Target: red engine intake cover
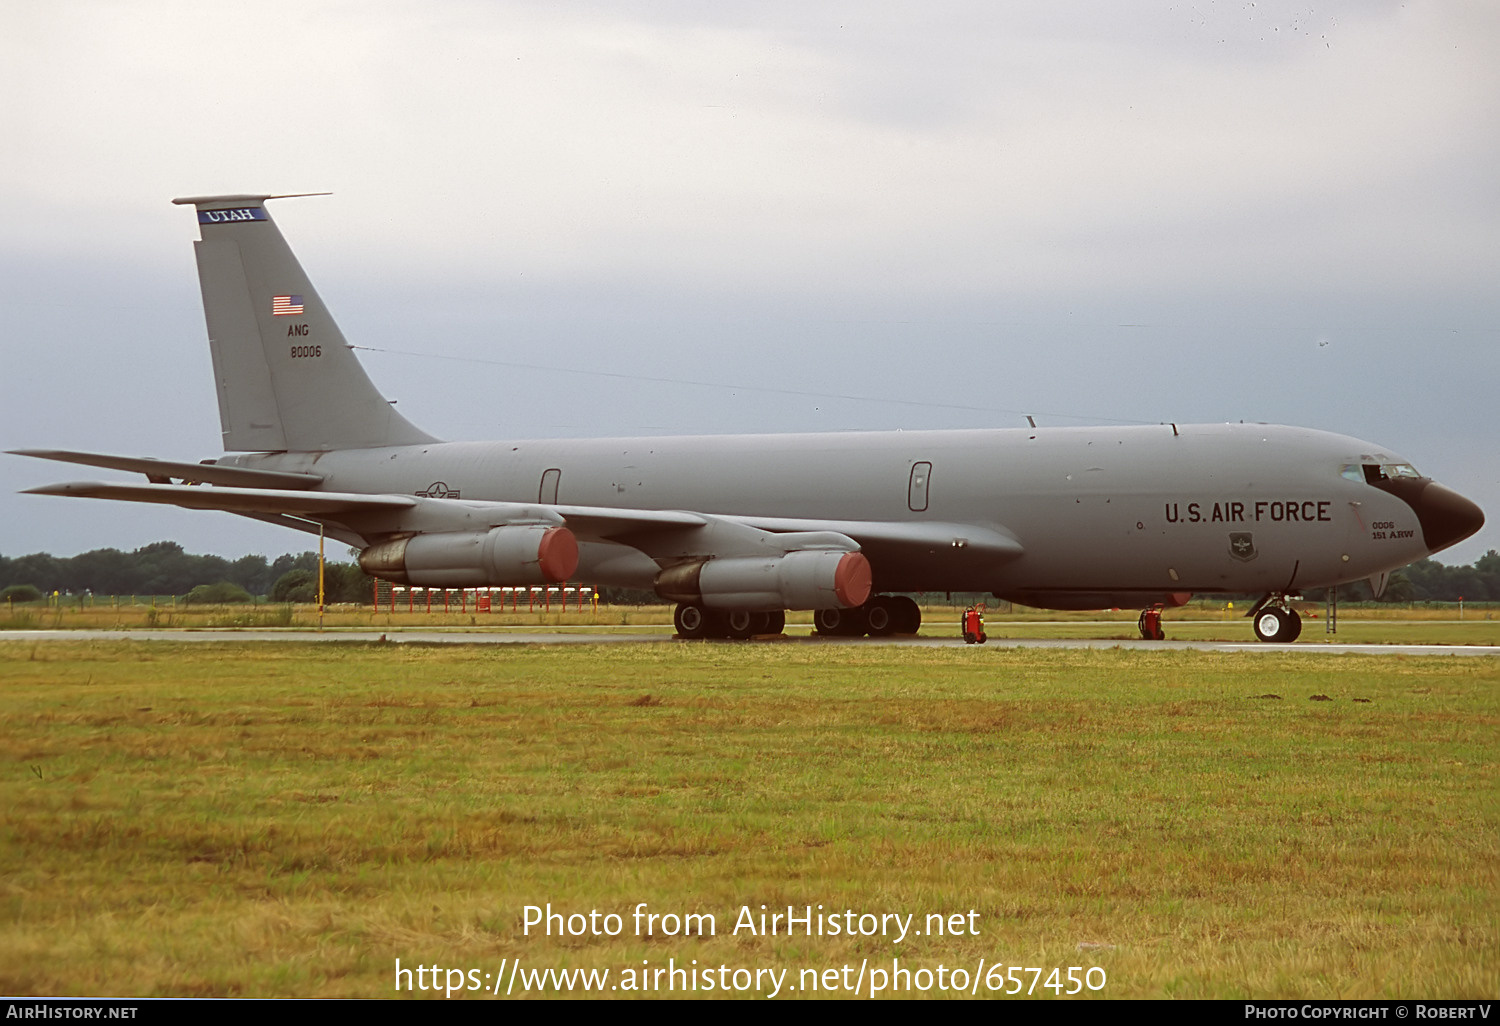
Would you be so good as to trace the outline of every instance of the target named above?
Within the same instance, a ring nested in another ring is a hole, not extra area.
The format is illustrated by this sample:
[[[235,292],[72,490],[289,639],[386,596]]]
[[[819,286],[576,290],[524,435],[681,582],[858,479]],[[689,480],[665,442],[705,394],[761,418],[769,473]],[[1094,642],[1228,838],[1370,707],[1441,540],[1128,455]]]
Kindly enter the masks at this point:
[[[579,558],[579,549],[575,535],[565,527],[558,526],[548,529],[540,541],[538,549],[538,567],[548,581],[559,582],[569,579],[577,569]]]
[[[872,571],[868,560],[862,553],[852,552],[844,555],[840,560],[835,571],[834,580],[834,588],[835,596],[842,607],[849,608],[861,606],[869,597],[873,581]]]

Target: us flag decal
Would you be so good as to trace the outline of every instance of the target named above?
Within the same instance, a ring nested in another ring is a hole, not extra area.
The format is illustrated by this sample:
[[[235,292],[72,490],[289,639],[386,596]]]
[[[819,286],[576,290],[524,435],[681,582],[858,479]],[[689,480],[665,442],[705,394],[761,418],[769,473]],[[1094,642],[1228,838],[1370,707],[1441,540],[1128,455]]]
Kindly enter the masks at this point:
[[[286,296],[274,296],[272,302],[272,310],[274,316],[291,315],[302,315],[304,311],[303,295],[288,295]]]

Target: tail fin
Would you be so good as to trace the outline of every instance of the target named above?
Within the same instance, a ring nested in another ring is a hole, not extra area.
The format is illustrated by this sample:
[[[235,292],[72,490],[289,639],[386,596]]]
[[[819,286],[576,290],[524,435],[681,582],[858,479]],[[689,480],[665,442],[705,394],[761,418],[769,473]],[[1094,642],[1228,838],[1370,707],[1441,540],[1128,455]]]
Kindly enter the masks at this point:
[[[219,403],[225,451],[311,451],[425,443],[436,440],[403,418],[374,387],[264,206],[269,194],[178,198],[173,203],[195,205],[202,238],[195,246]]]

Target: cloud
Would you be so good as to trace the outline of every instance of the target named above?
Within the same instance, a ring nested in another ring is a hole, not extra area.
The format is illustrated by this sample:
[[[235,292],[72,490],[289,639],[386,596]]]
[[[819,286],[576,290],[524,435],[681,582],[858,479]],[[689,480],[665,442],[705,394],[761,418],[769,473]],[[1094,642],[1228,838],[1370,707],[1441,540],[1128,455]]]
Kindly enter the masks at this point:
[[[613,275],[624,264],[641,276],[706,285],[733,276],[765,289],[983,291],[1002,281],[1019,290],[1128,289],[1235,282],[1253,271],[1285,280],[1337,266],[1343,279],[1393,285],[1430,264],[1392,257],[1453,247],[1457,273],[1492,260],[1486,231],[1465,216],[1494,191],[1469,169],[1494,156],[1500,77],[1474,35],[1494,32],[1494,16],[1388,11],[1327,24],[1288,5],[1177,6],[1139,16],[1102,3],[1059,14],[1054,5],[936,4],[915,27],[913,8],[842,5],[797,17],[778,4],[740,17],[653,5],[556,8],[541,4],[259,4],[251,18],[240,8],[66,3],[24,16],[5,56],[24,102],[7,117],[22,157],[7,174],[19,246],[57,246],[56,212],[93,217],[172,191],[334,189],[360,212],[340,232],[351,253],[381,252],[399,238],[413,262],[450,276],[474,265],[555,278]],[[1327,28],[1325,45],[1293,38]]]

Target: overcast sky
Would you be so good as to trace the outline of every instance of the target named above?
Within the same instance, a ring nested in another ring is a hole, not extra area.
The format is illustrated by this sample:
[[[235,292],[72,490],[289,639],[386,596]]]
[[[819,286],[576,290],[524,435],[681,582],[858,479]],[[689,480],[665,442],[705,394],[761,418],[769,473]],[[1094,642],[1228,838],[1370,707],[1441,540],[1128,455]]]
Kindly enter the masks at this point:
[[[1439,559],[1467,564],[1500,540],[1500,4],[1475,2],[996,2],[519,2],[437,0],[226,4],[56,0],[0,5],[0,317],[0,448],[54,447],[195,460],[219,455],[218,421],[191,247],[197,224],[174,195],[332,190],[332,197],[278,201],[272,210],[351,342],[408,418],[442,438],[998,426],[1260,420],[1329,429],[1372,440],[1482,504],[1490,525]],[[4,455],[0,460],[0,555],[134,547],[164,538],[226,556],[303,550],[306,537],[227,515],[14,494],[37,483],[113,475]]]

